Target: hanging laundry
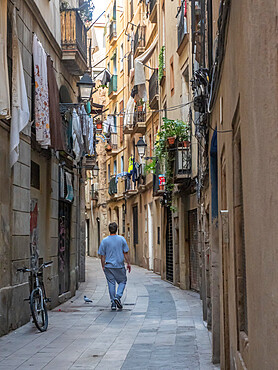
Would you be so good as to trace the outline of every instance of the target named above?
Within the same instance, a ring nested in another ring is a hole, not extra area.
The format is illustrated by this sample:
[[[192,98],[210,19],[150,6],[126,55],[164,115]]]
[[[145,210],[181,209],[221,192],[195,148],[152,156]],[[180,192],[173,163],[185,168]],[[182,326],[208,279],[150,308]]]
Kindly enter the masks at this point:
[[[83,104],[80,110],[80,118],[82,125],[81,124],[82,129],[84,145],[84,149],[85,153],[88,153],[89,149],[89,120],[90,118],[85,109],[84,105]]]
[[[133,97],[131,95],[127,103],[126,110],[124,117],[124,127],[128,126],[131,127],[133,126],[133,122],[135,106],[135,101]]]
[[[49,117],[50,125],[51,145],[55,150],[60,151],[65,151],[66,149],[64,133],[62,122],[62,118],[60,113],[59,104],[59,92],[54,70],[53,66],[53,62],[49,55],[47,58],[47,64],[48,86],[48,91],[50,92],[49,97]]]
[[[111,74],[106,68],[103,73],[103,78],[102,76],[101,84],[106,86],[111,80]]]
[[[89,119],[89,126],[88,143],[88,153],[89,155],[93,155],[95,154],[94,137],[94,126],[93,119],[91,116]]]
[[[134,86],[138,86],[138,96],[146,101],[147,101],[146,80],[144,68],[144,64],[146,64],[153,54],[154,51],[157,45],[158,39],[158,35],[157,35],[153,42],[145,52],[135,59],[134,64],[135,71],[134,82]]]
[[[14,6],[12,14],[12,57],[13,61],[12,70],[12,115],[11,119],[10,140],[10,166],[12,167],[17,161],[19,157],[19,152],[20,134],[28,124],[30,115],[28,101],[27,93],[24,76],[22,61],[17,32],[16,17],[16,10]]]
[[[134,166],[134,158],[132,154],[129,158],[128,162],[129,164],[128,169],[128,173],[129,173],[131,174],[133,170]]]
[[[73,109],[72,116],[72,130],[73,146],[73,150],[76,156],[76,161],[79,162],[81,158],[82,154],[83,142],[83,137],[81,127],[80,118],[77,113],[75,109]]]
[[[49,115],[49,99],[48,92],[47,69],[47,57],[42,45],[39,41],[36,35],[34,33],[33,42],[33,58],[34,64],[35,86],[35,118],[36,136],[36,140],[40,143],[41,147],[47,149],[51,144],[50,136]]]
[[[10,104],[9,81],[8,69],[7,56],[7,0],[1,0],[0,5],[0,64],[0,79],[1,83],[0,96],[0,118],[6,118],[6,119],[10,118]]]
[[[64,173],[66,174],[66,180],[67,194],[65,200],[67,200],[71,202],[73,202],[74,196],[72,181],[72,175],[68,172]]]

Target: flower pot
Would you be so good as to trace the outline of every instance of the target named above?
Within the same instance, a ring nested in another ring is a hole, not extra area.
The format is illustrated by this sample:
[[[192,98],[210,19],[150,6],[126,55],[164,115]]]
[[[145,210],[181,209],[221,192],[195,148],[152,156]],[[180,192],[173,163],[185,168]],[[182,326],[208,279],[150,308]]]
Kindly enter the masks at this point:
[[[184,141],[183,142],[183,147],[188,148],[190,145],[190,141],[186,140]]]
[[[142,112],[143,110],[143,106],[141,105],[139,106],[137,106],[137,110],[138,112]]]
[[[166,185],[159,185],[159,190],[164,191],[165,189],[164,190],[165,186]]]
[[[174,145],[175,141],[175,137],[168,137],[167,140],[169,145],[172,146]]]
[[[108,144],[105,149],[107,150],[105,151],[109,151],[113,149],[112,148],[110,144]]]
[[[97,130],[102,130],[102,122],[97,122],[96,126]]]

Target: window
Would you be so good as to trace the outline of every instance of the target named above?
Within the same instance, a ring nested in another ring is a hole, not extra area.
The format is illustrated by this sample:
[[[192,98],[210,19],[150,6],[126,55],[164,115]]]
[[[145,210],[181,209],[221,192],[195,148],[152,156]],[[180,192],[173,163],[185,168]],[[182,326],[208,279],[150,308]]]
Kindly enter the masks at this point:
[[[157,244],[160,245],[160,227],[157,227]]]
[[[114,113],[114,117],[113,115],[114,121],[114,133],[117,133],[117,107],[115,104]]]
[[[124,156],[121,156],[121,173],[124,172]]]
[[[108,164],[108,182],[110,182],[111,175],[110,170],[110,164]]]
[[[124,104],[123,99],[119,104],[119,109],[120,117],[119,115],[120,120],[119,118],[120,124],[120,140],[122,144],[123,141],[123,136],[124,138],[123,132],[124,118],[123,114],[120,114],[123,112],[124,108]]]
[[[117,173],[117,162],[118,161],[114,160],[114,175],[118,174]]]
[[[175,95],[174,94],[174,72],[173,59],[173,55],[170,59],[170,84],[171,96]]]
[[[31,161],[31,187],[33,187],[39,190],[40,190],[40,168],[39,164],[35,163],[36,162]]]
[[[144,206],[145,220],[145,231],[144,229],[145,233],[148,231],[148,218],[147,209],[147,205]]]
[[[120,71],[123,71],[124,65],[124,49],[123,42],[120,46]]]

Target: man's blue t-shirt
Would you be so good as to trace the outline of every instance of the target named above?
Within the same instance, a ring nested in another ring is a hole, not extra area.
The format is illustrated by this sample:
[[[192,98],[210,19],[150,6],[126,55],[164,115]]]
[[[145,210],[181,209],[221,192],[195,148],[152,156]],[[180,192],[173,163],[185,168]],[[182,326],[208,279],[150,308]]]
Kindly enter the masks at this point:
[[[98,252],[99,256],[100,255],[106,256],[105,261],[105,266],[111,268],[120,268],[124,267],[124,253],[128,252],[129,250],[127,243],[124,237],[117,235],[109,235],[109,236],[103,239],[101,243]]]

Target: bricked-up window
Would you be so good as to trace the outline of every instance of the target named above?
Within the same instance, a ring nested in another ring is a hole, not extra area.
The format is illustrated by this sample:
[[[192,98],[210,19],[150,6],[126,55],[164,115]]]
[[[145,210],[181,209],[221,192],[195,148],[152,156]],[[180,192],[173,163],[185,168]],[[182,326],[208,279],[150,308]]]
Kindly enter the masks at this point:
[[[173,55],[170,59],[170,84],[171,96],[175,95],[174,94],[174,70],[173,59]]]
[[[124,104],[123,99],[121,102],[120,100],[119,106],[120,114],[119,118],[120,116],[120,141],[122,144],[123,140],[123,136],[124,137],[123,133],[124,117],[122,113],[123,113],[124,108]]]
[[[242,181],[242,169],[241,146],[241,139],[240,128],[239,125],[234,130],[233,152],[234,178],[233,190],[234,192],[234,230],[236,265],[236,278],[237,300],[238,330],[240,332],[244,332],[248,334],[247,300],[246,277],[246,264],[245,245],[244,222],[244,211]]]
[[[35,163],[36,162],[31,161],[31,187],[33,187],[39,190],[40,190],[40,168],[39,164]]]

